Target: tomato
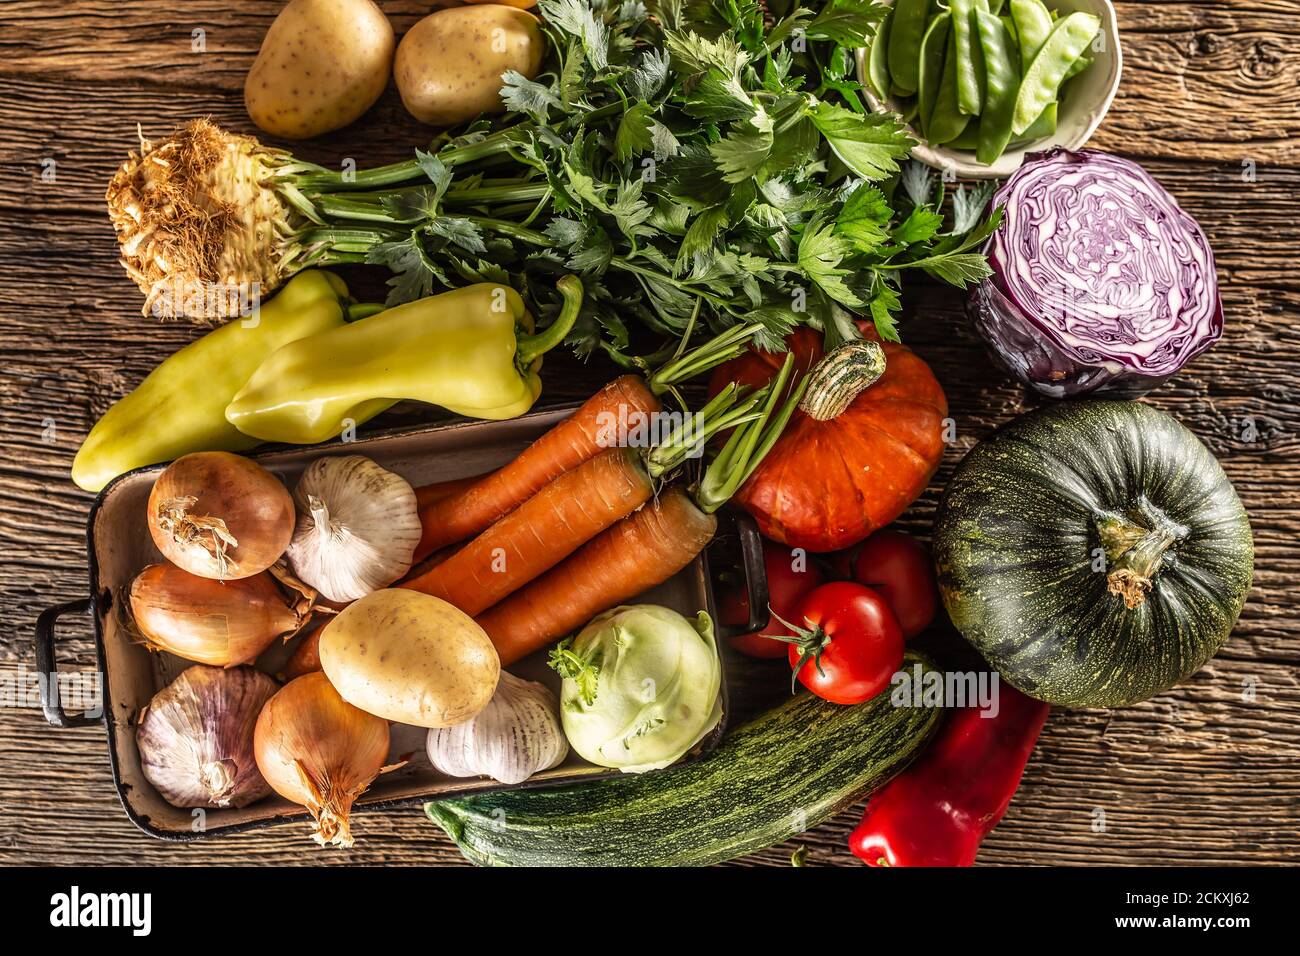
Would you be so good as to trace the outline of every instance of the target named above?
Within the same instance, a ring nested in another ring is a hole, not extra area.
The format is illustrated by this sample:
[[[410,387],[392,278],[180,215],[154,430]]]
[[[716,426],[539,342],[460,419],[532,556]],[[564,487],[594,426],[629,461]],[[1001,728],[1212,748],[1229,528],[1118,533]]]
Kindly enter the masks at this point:
[[[800,643],[788,645],[788,659],[799,682],[823,699],[840,704],[857,704],[869,700],[886,688],[903,663],[904,640],[901,628],[883,597],[870,588],[851,582],[833,582],[819,587],[806,596],[800,605],[798,619],[787,619],[793,624]]]
[[[785,635],[789,632],[776,616],[794,621],[801,601],[809,593],[824,582],[823,570],[803,552],[794,553],[786,546],[764,541],[763,550],[769,593],[769,605],[775,613],[762,630],[734,637],[730,641],[732,647],[751,657],[769,659],[786,658],[788,644],[762,635]],[[749,619],[748,597],[743,588],[732,588],[721,595],[718,611],[720,623],[731,626],[743,626]]]
[[[905,637],[909,639],[924,631],[934,618],[938,608],[939,598],[932,561],[927,548],[920,542],[903,532],[887,529],[873,534],[863,542],[853,562],[853,580],[876,590],[882,595],[894,613]]]

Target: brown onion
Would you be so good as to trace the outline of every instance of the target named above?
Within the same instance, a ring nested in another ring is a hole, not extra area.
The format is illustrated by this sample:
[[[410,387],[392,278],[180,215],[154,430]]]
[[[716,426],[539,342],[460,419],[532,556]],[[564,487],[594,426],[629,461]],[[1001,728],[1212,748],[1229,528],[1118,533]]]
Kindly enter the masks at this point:
[[[161,564],[148,567],[132,581],[129,599],[135,626],[153,650],[164,650],[194,662],[218,666],[229,666],[253,662],[278,637],[292,637],[313,614],[310,593],[286,593],[268,571],[249,578],[221,581],[197,576],[172,565]]]
[[[383,768],[389,749],[389,722],[364,712],[343,700],[322,671],[298,677],[279,691],[263,708],[255,729],[254,750],[258,767],[270,786],[283,797],[308,809],[316,823],[312,838],[321,845],[335,844],[346,848],[353,844],[348,819],[352,805]]]
[[[148,500],[148,525],[156,546],[167,559],[195,575],[222,580],[246,578],[265,570],[281,558],[292,538],[295,522],[294,500],[278,478],[250,460],[227,452],[201,452],[182,456],[166,468],[155,483]]]
[[[306,674],[323,670],[320,660],[320,637],[327,624],[304,636],[292,653],[280,677],[284,680],[289,681]]]
[[[258,770],[253,750],[255,724],[264,704],[275,694],[279,686],[271,677],[251,667],[219,668],[197,665],[187,669],[169,685],[157,693],[140,714],[136,735],[143,773],[168,803],[181,808],[204,807],[244,807],[271,794],[271,789]]]

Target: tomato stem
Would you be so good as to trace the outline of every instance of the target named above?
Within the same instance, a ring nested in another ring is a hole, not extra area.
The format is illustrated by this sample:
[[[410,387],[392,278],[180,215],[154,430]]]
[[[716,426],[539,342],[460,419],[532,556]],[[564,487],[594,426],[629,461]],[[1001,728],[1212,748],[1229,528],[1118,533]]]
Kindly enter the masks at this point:
[[[814,663],[820,676],[826,676],[821,664],[822,653],[830,644],[832,639],[829,634],[816,625],[811,628],[800,627],[783,619],[769,606],[769,611],[775,619],[794,633],[790,635],[762,635],[768,638],[800,647],[800,657],[793,670],[791,682],[791,693],[795,693],[797,689],[797,679],[803,668],[810,660]]]

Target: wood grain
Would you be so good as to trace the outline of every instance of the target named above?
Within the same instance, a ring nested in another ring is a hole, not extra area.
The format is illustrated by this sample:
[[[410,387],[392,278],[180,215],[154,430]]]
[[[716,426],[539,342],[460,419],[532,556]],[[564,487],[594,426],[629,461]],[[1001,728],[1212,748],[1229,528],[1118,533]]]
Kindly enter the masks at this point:
[[[985,864],[1296,863],[1300,854],[1300,624],[1294,582],[1300,578],[1300,287],[1292,262],[1300,242],[1300,2],[1118,2],[1125,57],[1124,87],[1093,145],[1140,159],[1205,226],[1217,254],[1228,322],[1223,342],[1151,398],[1194,430],[1220,457],[1252,516],[1257,548],[1256,583],[1235,635],[1216,660],[1187,684],[1145,704],[1117,711],[1054,712],[1011,810],[979,855]],[[30,674],[32,625],[40,609],[85,595],[84,520],[91,501],[67,477],[72,456],[94,419],[195,332],[183,325],[160,326],[139,316],[140,296],[120,270],[102,203],[103,186],[142,127],[155,136],[198,114],[251,133],[240,98],[243,75],[279,4],[201,0],[177,4],[74,1],[58,5],[12,0],[0,6],[0,69],[9,95],[0,102],[0,520],[0,676]],[[358,817],[359,845],[350,852],[316,852],[296,825],[183,847],[151,840],[131,827],[113,793],[102,728],[53,731],[32,708],[0,708],[0,863],[269,864],[425,864],[462,862],[455,848],[415,809]],[[948,391],[959,434],[930,490],[903,519],[904,527],[926,534],[938,492],[965,450],[1033,401],[991,365],[962,318],[960,296],[945,288],[919,284],[908,291],[905,337],[932,365]],[[430,134],[408,122],[392,89],[365,119],[328,140],[296,145],[297,152],[327,165],[352,156],[365,165],[401,158]],[[847,815],[741,863],[782,866],[797,843],[808,847],[811,865],[854,865],[843,844],[857,813]],[[612,370],[563,358],[548,363],[546,403],[581,398]],[[780,665],[732,665],[742,709],[757,710],[783,693]],[[65,668],[94,669],[89,633],[71,624],[59,648]],[[383,2],[400,32],[428,8],[424,2]],[[961,660],[960,639],[941,630],[922,639],[946,660]],[[428,411],[406,408],[387,421],[424,419]],[[375,288],[378,278],[353,269],[348,280]],[[202,27],[205,50],[192,49],[194,28]],[[50,159],[55,181],[41,179]]]

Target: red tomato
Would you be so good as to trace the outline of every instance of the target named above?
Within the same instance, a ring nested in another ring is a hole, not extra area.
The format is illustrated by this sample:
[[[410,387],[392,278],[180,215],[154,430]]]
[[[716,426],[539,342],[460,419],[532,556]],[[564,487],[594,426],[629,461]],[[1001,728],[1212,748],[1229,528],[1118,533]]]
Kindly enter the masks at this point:
[[[804,552],[793,553],[789,547],[764,541],[764,560],[769,592],[769,606],[775,612],[763,630],[733,637],[730,642],[732,647],[751,657],[769,659],[786,658],[788,644],[762,635],[786,635],[789,631],[776,617],[795,620],[800,603],[805,596],[824,582],[824,576],[819,566]],[[719,602],[719,618],[722,625],[743,626],[749,619],[748,599],[743,587],[725,591]]]
[[[819,587],[808,595],[800,606],[798,619],[786,619],[796,626],[803,643],[789,645],[788,659],[800,682],[819,697],[838,704],[857,704],[869,700],[885,689],[903,662],[904,640],[901,628],[885,600],[870,588],[851,582],[833,582]]]
[[[853,563],[853,579],[880,592],[895,615],[905,637],[909,639],[924,631],[935,617],[939,599],[931,557],[923,544],[903,532],[887,529],[874,533],[862,543]]]

